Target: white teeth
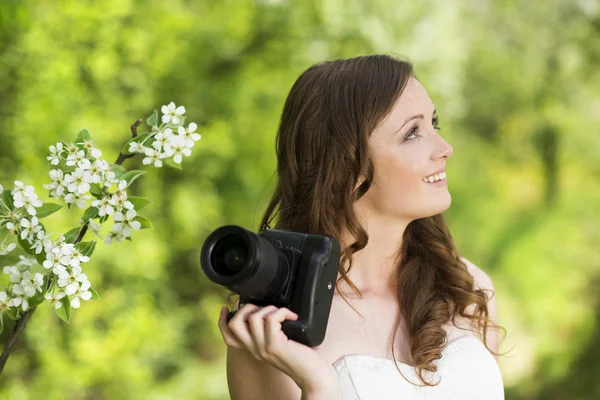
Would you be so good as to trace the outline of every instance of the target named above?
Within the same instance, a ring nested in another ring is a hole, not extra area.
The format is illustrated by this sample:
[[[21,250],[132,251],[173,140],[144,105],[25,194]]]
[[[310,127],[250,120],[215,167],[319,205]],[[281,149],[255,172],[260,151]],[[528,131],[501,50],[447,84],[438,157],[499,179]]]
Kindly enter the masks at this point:
[[[442,180],[446,178],[446,172],[441,172],[443,173],[433,175],[428,177],[423,178],[423,181],[426,182],[433,183],[431,182]]]

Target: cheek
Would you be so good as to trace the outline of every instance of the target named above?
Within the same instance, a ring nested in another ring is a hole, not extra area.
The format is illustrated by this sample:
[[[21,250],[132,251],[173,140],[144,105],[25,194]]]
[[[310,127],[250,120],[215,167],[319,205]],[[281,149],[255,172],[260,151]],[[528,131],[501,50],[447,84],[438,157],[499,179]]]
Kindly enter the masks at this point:
[[[377,173],[378,185],[377,190],[385,208],[396,208],[400,207],[405,208],[419,199],[422,194],[421,170],[416,162],[409,157],[400,157],[395,155],[380,158]]]

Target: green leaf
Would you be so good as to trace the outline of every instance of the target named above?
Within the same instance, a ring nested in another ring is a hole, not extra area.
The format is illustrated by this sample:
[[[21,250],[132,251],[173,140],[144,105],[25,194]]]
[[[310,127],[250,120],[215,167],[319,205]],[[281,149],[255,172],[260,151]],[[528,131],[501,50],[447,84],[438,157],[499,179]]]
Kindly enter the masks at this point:
[[[63,235],[65,237],[66,241],[66,243],[74,243],[78,236],[80,231],[81,227],[77,227],[72,229]]]
[[[126,199],[128,200],[133,204],[135,211],[139,211],[145,208],[151,204],[154,203],[147,198],[134,196],[130,196]]]
[[[4,315],[4,312],[0,312],[0,335],[3,331],[4,327],[3,319]]]
[[[129,152],[129,148],[131,143],[141,143],[147,139],[151,134],[152,133],[146,132],[140,134],[134,138],[131,138],[123,147],[121,151],[124,154],[135,154]]]
[[[119,180],[123,180],[127,181],[127,187],[135,180],[140,176],[146,173],[148,171],[138,170],[130,170],[132,171],[128,171],[119,178]]]
[[[127,171],[125,168],[120,165],[116,164],[110,164],[110,167],[111,171],[115,173],[116,180],[117,179],[119,179],[122,175],[126,173]]]
[[[162,160],[164,164],[173,168],[180,170],[182,170],[182,165],[174,162],[175,161],[171,158],[166,158]]]
[[[158,120],[158,114],[157,110],[153,110],[155,111],[146,119],[146,123],[150,126],[157,126]]]
[[[136,216],[133,220],[135,221],[139,221],[141,225],[140,229],[143,229],[152,228],[152,225],[149,220],[145,218],[140,216]]]
[[[91,287],[88,289],[92,294],[92,296],[90,300],[95,299],[100,300],[100,297],[96,291],[96,290]]]
[[[78,134],[75,143],[82,143],[86,141],[87,140],[92,140],[92,136],[90,134],[86,129],[82,129]]]
[[[99,211],[97,207],[90,206],[84,213],[82,217],[83,221],[87,223],[89,219],[97,218],[95,217],[98,215]]]
[[[11,319],[16,321],[17,320],[19,319],[19,312],[17,308],[15,307],[11,307],[6,311],[6,315]]]
[[[23,248],[26,253],[30,255],[34,255],[34,251],[31,248],[31,246],[29,242],[23,239],[22,240],[20,234],[17,238],[19,245]]]
[[[40,219],[44,218],[58,211],[63,208],[63,206],[58,204],[52,203],[44,203],[40,208],[36,209],[36,216]]]
[[[90,193],[95,197],[99,199],[103,197],[104,195],[102,191],[102,189],[99,184],[93,183],[91,184],[90,185]]]
[[[90,241],[88,242],[81,242],[76,244],[75,247],[77,249],[81,252],[82,255],[90,257],[95,249],[96,241]]]
[[[10,210],[14,210],[13,199],[12,194],[12,190],[4,190],[1,196],[2,196],[2,201],[8,206]]]
[[[102,224],[110,217],[108,214],[104,214],[106,215],[100,217],[99,219],[99,223]]]
[[[68,324],[70,323],[71,311],[70,301],[68,297],[69,296],[65,296],[60,300],[63,306],[57,309],[56,310],[57,315],[64,321]]]
[[[29,307],[31,308],[39,305],[40,304],[44,301],[44,294],[45,293],[36,291],[35,295],[32,297],[28,298]]]
[[[133,241],[131,237],[132,236],[129,236],[125,238],[127,240],[132,242]]]

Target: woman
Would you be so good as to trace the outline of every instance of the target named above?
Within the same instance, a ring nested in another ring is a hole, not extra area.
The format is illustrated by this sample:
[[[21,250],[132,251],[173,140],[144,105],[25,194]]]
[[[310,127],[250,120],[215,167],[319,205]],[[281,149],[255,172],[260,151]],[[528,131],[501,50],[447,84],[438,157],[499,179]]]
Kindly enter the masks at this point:
[[[503,382],[497,363],[498,338],[496,320],[496,307],[493,283],[483,271],[458,254],[441,214],[451,205],[445,170],[453,149],[438,132],[438,118],[433,104],[409,63],[384,54],[318,63],[307,70],[296,80],[285,103],[277,138],[278,183],[261,225],[265,227],[278,214],[275,228],[301,232],[327,234],[339,240],[343,250],[326,336],[322,344],[315,349],[287,339],[281,330],[281,322],[298,318],[290,309],[244,304],[227,324],[227,307],[223,307],[218,324],[228,349],[227,375],[232,400],[271,399],[504,399]]]

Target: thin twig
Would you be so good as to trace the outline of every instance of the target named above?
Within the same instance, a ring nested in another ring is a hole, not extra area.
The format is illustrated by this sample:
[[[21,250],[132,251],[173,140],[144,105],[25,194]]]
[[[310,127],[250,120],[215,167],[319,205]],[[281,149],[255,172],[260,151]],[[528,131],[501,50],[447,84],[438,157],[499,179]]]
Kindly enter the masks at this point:
[[[34,306],[27,311],[23,316],[16,321],[12,331],[8,339],[4,349],[0,357],[0,374],[1,374],[12,350],[16,343],[18,337],[25,328],[27,323],[37,306]],[[88,229],[89,221],[86,221],[81,229],[77,238],[74,243],[75,244],[80,243]],[[120,165],[127,159],[135,156],[135,154],[124,154],[120,152],[115,164]],[[131,132],[134,139],[137,135],[137,127],[142,123],[142,119],[138,118],[131,126]]]

